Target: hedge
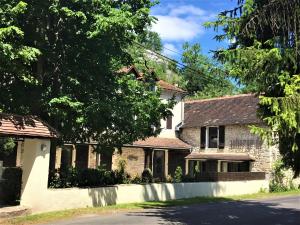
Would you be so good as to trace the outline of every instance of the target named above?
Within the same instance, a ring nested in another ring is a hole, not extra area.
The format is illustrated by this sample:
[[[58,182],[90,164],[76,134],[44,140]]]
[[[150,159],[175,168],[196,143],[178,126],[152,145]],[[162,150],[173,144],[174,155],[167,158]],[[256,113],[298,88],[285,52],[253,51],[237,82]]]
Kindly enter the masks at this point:
[[[2,173],[1,190],[0,197],[4,204],[13,205],[15,205],[19,203],[20,199],[22,182],[22,169],[19,167],[7,167],[9,168],[4,168],[3,175]]]

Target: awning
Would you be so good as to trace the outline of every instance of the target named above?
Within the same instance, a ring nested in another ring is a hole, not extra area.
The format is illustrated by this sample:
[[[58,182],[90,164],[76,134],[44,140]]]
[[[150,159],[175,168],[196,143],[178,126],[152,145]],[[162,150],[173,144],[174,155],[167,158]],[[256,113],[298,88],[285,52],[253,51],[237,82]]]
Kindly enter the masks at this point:
[[[124,145],[125,146],[129,146],[147,148],[168,149],[178,149],[187,150],[191,149],[191,146],[177,138],[163,138],[155,137],[151,137],[144,140],[140,140],[136,141],[132,144]]]
[[[186,157],[184,158],[191,160],[216,160],[233,161],[255,161],[255,159],[253,157],[246,153],[191,153]]]

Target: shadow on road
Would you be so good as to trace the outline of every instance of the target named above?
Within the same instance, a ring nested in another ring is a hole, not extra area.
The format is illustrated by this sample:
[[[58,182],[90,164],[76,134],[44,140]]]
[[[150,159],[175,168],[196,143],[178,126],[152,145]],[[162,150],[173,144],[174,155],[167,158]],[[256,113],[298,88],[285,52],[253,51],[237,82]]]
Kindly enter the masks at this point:
[[[251,201],[232,201],[185,206],[173,207],[163,207],[152,210],[128,213],[127,216],[142,217],[154,217],[159,218],[159,224],[180,224],[193,225],[204,224],[208,225],[212,224],[229,225],[235,224],[244,225],[300,225],[300,206],[299,198],[295,200],[295,205],[291,206],[285,204],[281,204],[280,200],[276,201],[267,201],[263,202]]]

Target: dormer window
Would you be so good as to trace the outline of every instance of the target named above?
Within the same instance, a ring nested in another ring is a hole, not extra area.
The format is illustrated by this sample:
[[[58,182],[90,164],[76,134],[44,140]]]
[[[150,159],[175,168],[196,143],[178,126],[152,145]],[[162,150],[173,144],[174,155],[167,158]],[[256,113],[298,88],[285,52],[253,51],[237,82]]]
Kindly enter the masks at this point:
[[[166,129],[172,129],[172,116],[168,116],[166,120]]]

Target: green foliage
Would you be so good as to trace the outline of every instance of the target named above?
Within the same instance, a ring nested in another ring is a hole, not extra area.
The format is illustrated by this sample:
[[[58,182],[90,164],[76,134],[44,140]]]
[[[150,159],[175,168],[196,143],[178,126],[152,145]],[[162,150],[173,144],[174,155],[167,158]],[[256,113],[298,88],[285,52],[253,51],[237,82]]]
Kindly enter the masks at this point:
[[[150,0],[125,1],[121,0],[111,1],[96,0],[92,1],[79,0],[73,1],[36,1],[0,0],[0,90],[0,112],[36,115],[62,133],[62,139],[72,143],[94,141],[100,144],[98,150],[111,150],[115,147],[157,134],[159,129],[154,130],[152,126],[157,126],[162,118],[166,117],[170,112],[171,105],[163,103],[159,100],[159,93],[149,91],[148,84],[136,81],[132,76],[118,76],[116,72],[124,65],[129,65],[133,63],[133,59],[127,51],[139,35],[143,35],[154,19],[150,14],[150,9],[155,3]],[[152,34],[147,34],[151,37],[156,37]]]
[[[142,34],[139,38],[138,36],[138,41],[142,44],[148,49],[157,52],[161,52],[163,47],[161,39],[158,33],[151,31],[148,30],[145,34]]]
[[[174,176],[174,181],[177,183],[182,182],[183,174],[182,168],[179,166],[178,166],[175,171]]]
[[[292,178],[289,178],[286,173],[285,167],[282,161],[280,160],[279,160],[274,163],[272,173],[272,179],[271,179],[269,188],[270,192],[283,192],[292,190],[296,190],[296,188],[293,183]]]
[[[300,108],[299,104],[300,94],[299,86],[300,68],[300,63],[299,59],[300,55],[299,47],[300,29],[298,22],[300,18],[300,5],[298,1],[262,0],[247,0],[240,3],[235,9],[221,13],[217,21],[205,24],[206,26],[215,28],[215,30],[223,29],[224,33],[215,37],[219,40],[234,40],[228,49],[219,51],[214,55],[222,62],[225,63],[230,75],[236,78],[249,91],[262,95],[260,99],[260,104],[259,115],[268,127],[266,129],[256,128],[252,128],[253,132],[260,134],[264,138],[268,139],[270,143],[278,143],[283,162],[287,168],[291,167],[294,171],[297,177],[300,173]],[[240,14],[236,13],[241,10]]]
[[[142,181],[145,183],[152,183],[153,181],[153,176],[152,171],[148,168],[146,168],[142,173]]]
[[[10,138],[0,138],[0,152],[3,152],[4,154],[8,154],[12,152],[14,149],[16,145],[14,139]]]
[[[15,168],[5,168],[3,172],[2,177],[3,181],[1,181],[1,190],[2,188],[0,195],[2,201],[6,204],[14,205],[17,204],[20,199],[21,194],[22,176],[22,169],[17,167]]]
[[[182,62],[188,67],[184,67],[181,71],[185,84],[184,87],[188,91],[190,98],[195,99],[215,97],[226,95],[232,95],[234,92],[234,86],[225,75],[225,70],[219,65],[212,60],[205,56],[201,52],[201,46],[198,44],[190,45],[189,43],[185,43],[183,46],[184,51],[182,57]]]

